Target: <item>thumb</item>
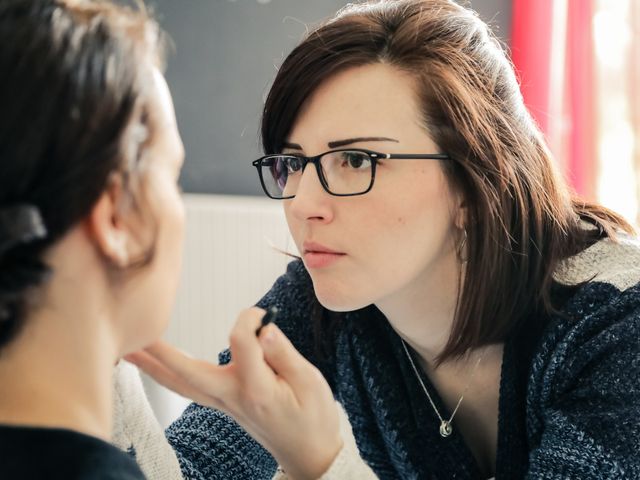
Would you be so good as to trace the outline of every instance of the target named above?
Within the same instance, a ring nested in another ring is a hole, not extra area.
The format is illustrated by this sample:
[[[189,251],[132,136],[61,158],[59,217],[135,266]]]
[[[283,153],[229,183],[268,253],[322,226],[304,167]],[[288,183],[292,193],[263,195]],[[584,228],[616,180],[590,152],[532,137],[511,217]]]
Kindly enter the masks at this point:
[[[262,346],[264,358],[266,362],[276,373],[280,377],[289,384],[298,398],[308,389],[318,388],[318,383],[325,383],[318,369],[307,360],[298,352],[290,341],[275,324],[269,324],[263,328],[259,339]]]

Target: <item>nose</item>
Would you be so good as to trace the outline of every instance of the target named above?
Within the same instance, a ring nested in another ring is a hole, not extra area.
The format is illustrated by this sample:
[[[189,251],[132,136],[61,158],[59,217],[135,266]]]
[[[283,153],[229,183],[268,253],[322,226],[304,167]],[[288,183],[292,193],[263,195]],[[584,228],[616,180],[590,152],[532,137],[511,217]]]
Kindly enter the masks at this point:
[[[323,223],[329,223],[333,218],[333,209],[332,205],[334,197],[327,192],[322,185],[316,169],[315,165],[308,163],[305,168],[299,182],[294,198],[290,200],[288,207],[290,214],[300,221],[313,221]]]

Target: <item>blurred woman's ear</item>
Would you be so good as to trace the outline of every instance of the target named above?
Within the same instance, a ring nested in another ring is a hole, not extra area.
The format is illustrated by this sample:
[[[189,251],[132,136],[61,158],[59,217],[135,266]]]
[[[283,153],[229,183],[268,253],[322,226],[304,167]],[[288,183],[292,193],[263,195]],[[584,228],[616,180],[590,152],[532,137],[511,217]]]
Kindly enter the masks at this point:
[[[132,259],[139,258],[146,249],[141,240],[144,236],[138,230],[144,227],[138,211],[132,206],[131,191],[127,190],[121,172],[114,172],[110,177],[106,187],[93,207],[86,220],[86,224],[89,237],[95,244],[99,252],[114,266],[124,269],[132,264]]]

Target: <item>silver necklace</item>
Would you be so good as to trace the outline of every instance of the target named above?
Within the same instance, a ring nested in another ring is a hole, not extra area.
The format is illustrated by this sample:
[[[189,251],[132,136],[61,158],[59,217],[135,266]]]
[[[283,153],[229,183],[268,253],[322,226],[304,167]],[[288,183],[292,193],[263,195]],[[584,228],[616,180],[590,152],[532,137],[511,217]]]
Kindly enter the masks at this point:
[[[451,435],[453,430],[451,424],[461,404],[474,376],[478,366],[482,359],[484,354],[479,357],[472,371],[468,381],[449,419],[447,420],[443,419],[425,385],[420,375],[412,357],[405,342],[401,337],[402,344],[407,357],[420,384],[432,407],[440,421],[439,432],[441,436],[445,438]]]

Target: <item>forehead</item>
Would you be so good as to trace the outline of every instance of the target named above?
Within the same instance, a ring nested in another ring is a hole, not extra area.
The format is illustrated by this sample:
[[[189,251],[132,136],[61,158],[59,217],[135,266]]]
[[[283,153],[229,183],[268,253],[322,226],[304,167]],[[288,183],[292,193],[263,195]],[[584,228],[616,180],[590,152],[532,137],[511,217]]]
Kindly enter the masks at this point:
[[[168,86],[162,74],[155,66],[151,71],[148,88],[146,102],[148,110],[148,119],[153,133],[150,148],[164,149],[171,156],[180,157],[184,154],[181,140],[178,131],[172,99]]]
[[[173,104],[170,92],[165,79],[157,67],[151,67],[149,76],[147,102],[150,112],[154,114],[156,121],[168,123],[175,123]]]
[[[307,143],[314,139],[331,141],[339,138],[378,135],[390,136],[401,139],[403,132],[410,134],[426,134],[422,121],[415,81],[409,74],[395,67],[382,63],[376,63],[347,69],[331,77],[321,84],[305,103],[298,114],[288,141]]]

